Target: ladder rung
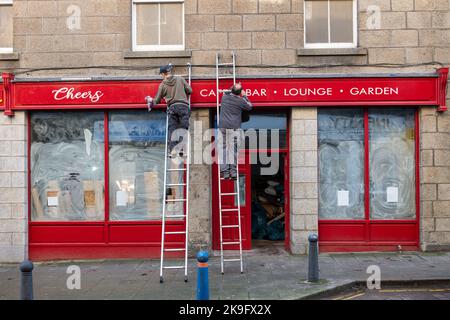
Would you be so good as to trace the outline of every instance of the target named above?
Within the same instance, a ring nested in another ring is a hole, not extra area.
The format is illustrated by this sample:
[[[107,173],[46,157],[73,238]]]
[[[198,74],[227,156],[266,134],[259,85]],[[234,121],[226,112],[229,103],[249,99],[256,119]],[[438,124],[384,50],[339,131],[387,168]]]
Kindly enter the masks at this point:
[[[222,209],[222,212],[226,212],[239,211],[239,208],[235,208],[231,209]]]
[[[221,193],[221,196],[227,196],[238,195],[238,193]]]
[[[240,244],[240,242],[224,242],[221,244],[226,245],[233,245]]]
[[[226,226],[222,226],[222,228],[239,228],[239,225],[224,225]]]
[[[167,171],[185,171],[188,169],[184,168],[178,168],[174,169],[167,169]]]
[[[186,201],[186,199],[166,199],[167,202],[182,202]]]
[[[231,91],[227,89],[221,90],[223,89],[219,89],[218,92],[221,93],[226,93],[231,92]]]
[[[185,248],[171,248],[169,249],[164,249],[164,251],[169,252],[178,252],[185,251]]]
[[[232,66],[235,64],[231,62],[232,63],[219,63],[218,66]]]
[[[182,218],[186,217],[186,215],[166,215],[165,218]]]
[[[165,232],[165,234],[169,235],[184,234],[187,232],[185,231],[176,231],[174,232]]]
[[[163,269],[183,269],[186,267],[184,266],[164,266]]]
[[[219,76],[218,79],[222,79],[225,80],[230,79],[230,80],[235,78],[233,77],[235,76]]]
[[[225,259],[222,261],[227,262],[237,262],[242,260],[240,259],[236,258],[238,259]]]
[[[184,183],[175,184],[177,183],[173,184],[167,184],[167,186],[186,186],[186,184]]]

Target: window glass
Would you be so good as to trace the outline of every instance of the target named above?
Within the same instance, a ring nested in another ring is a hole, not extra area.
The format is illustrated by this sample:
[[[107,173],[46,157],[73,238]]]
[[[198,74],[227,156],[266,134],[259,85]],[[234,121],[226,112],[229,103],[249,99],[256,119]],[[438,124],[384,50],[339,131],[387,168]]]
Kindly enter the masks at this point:
[[[150,113],[143,111],[135,111],[131,112],[111,112],[109,118],[109,158],[110,220],[136,220],[161,219],[162,210],[163,182],[164,175],[165,129],[166,120],[163,112],[154,111]]]
[[[333,44],[353,44],[354,40],[353,27],[355,20],[353,14],[353,0],[305,0],[305,13],[304,17],[305,21],[305,45],[316,45],[329,47]]]
[[[240,175],[239,178],[239,188],[240,194],[239,192],[240,199],[239,197],[240,205],[242,206],[246,206],[246,187],[245,189],[246,183],[246,179],[245,175]],[[234,199],[234,205],[236,208],[238,204],[237,197],[233,197]],[[235,187],[235,183],[234,186],[234,192],[236,192]]]
[[[0,4],[0,48],[13,48],[13,9],[12,5],[4,5]]]
[[[104,120],[103,113],[92,112],[86,113],[54,112],[50,113],[32,113],[31,118],[31,206],[33,221],[89,221],[104,220],[104,146],[103,135],[95,135],[95,130],[103,130]]]
[[[319,218],[324,219],[364,219],[364,121],[362,110],[346,109],[319,109],[318,117],[319,151]]]
[[[137,33],[136,37],[137,41],[136,40],[137,45],[159,45],[159,28],[158,24],[159,8],[159,4],[154,4],[140,3],[136,5]]]
[[[134,2],[134,4],[136,11],[136,45],[141,46],[178,46],[183,45],[183,23],[184,19],[183,14],[183,3]]]
[[[328,43],[328,1],[327,0],[323,1],[305,1],[305,17],[306,39],[306,43]]]
[[[272,148],[277,149],[286,148],[286,142],[287,138],[286,134],[287,126],[287,119],[286,114],[280,113],[282,114],[271,113],[259,114],[250,112],[250,121],[243,123],[241,127],[244,131],[245,135],[245,144],[246,148],[254,149],[255,144],[254,139],[252,144],[251,140],[256,136],[259,149],[267,149]]]
[[[343,0],[345,1],[330,1],[330,41],[333,43],[353,43],[353,1]]]
[[[160,45],[178,45],[183,43],[183,35],[182,37],[183,28],[182,24],[183,20],[183,8],[181,4],[173,3],[166,4],[161,4],[161,16],[160,20],[161,26],[161,38]]]
[[[372,219],[408,219],[415,218],[416,211],[415,198],[415,121],[414,110],[406,109],[397,110],[391,109],[370,109],[369,114],[370,166],[370,214]]]

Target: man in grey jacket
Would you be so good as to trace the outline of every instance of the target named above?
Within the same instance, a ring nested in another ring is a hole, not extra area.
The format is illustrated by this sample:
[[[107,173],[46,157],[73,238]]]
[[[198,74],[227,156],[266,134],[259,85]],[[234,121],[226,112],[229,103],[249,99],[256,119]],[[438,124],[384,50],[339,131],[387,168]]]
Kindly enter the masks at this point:
[[[169,64],[160,68],[160,73],[163,79],[163,80],[159,86],[157,93],[153,101],[150,97],[151,104],[149,106],[149,111],[153,104],[159,104],[162,98],[164,98],[167,104],[168,126],[168,146],[169,156],[172,158],[176,156],[174,148],[180,141],[180,139],[176,140],[172,139],[172,134],[175,130],[180,129],[188,130],[189,128],[190,109],[188,96],[192,94],[192,89],[185,79],[179,76],[174,76],[172,73],[172,65]],[[181,149],[179,155],[183,156]]]
[[[232,86],[230,93],[226,93],[222,98],[219,119],[218,127],[220,131],[222,140],[222,154],[220,166],[221,177],[225,179],[231,179],[235,180],[237,177],[237,161],[239,147],[242,140],[241,129],[240,131],[242,120],[242,112],[252,110],[252,104],[243,93],[241,82]]]

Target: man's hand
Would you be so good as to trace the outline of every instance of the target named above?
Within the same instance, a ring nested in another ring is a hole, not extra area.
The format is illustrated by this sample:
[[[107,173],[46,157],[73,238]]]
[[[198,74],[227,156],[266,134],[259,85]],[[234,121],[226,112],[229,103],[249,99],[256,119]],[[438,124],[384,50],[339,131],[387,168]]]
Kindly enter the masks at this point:
[[[147,103],[149,113],[152,109],[153,105],[153,98],[150,96],[146,96],[145,99]]]

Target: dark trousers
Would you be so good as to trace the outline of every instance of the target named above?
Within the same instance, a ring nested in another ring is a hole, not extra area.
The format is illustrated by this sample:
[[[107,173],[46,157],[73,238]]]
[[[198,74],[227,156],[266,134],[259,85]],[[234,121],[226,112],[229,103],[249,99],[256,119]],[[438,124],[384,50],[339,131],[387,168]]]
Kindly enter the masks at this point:
[[[168,119],[168,148],[170,153],[182,140],[184,145],[187,141],[185,136],[180,134],[175,134],[174,138],[172,135],[176,129],[181,129],[188,130],[189,128],[190,110],[188,105],[180,103],[175,103],[169,106],[167,113]]]
[[[232,176],[237,176],[237,170],[238,152],[240,148],[242,137],[242,133],[241,129],[230,129],[220,128],[221,138],[221,154],[219,157],[220,165],[220,169],[221,173],[225,175],[228,174]]]

